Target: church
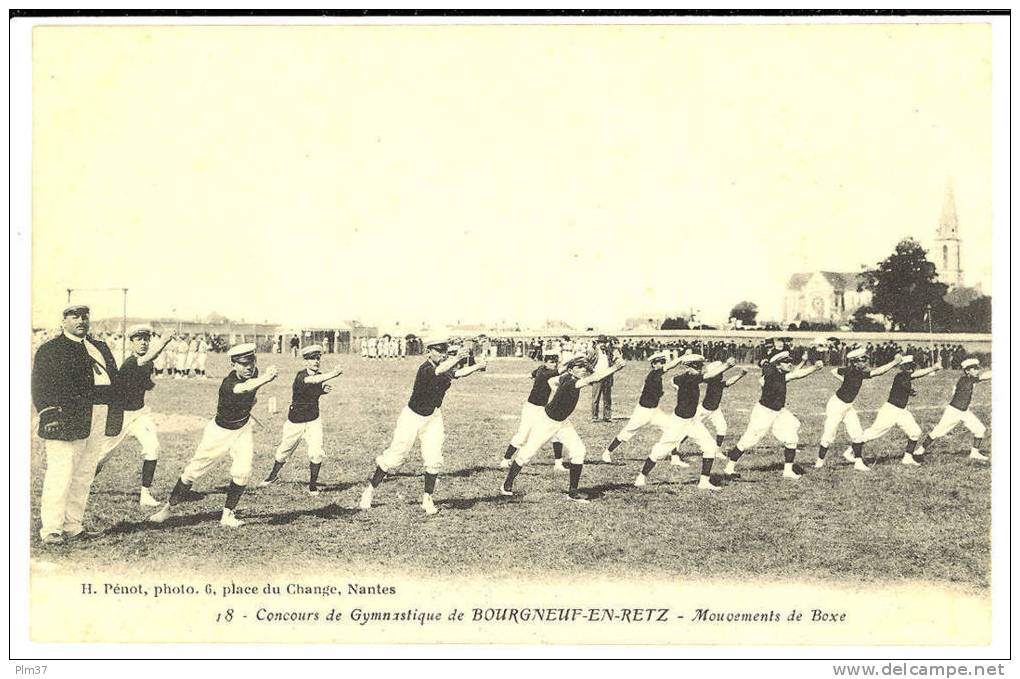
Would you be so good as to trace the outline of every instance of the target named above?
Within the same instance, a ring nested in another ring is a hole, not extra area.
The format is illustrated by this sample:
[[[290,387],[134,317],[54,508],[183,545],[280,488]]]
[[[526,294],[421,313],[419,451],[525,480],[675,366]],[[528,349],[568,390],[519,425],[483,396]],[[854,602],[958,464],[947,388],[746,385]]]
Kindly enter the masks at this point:
[[[793,274],[787,283],[783,306],[783,325],[803,321],[815,323],[831,323],[840,325],[848,321],[859,307],[870,303],[871,292],[858,289],[863,279],[858,272],[815,271]],[[961,264],[961,240],[959,234],[957,216],[952,186],[947,185],[934,245],[928,256],[936,265],[940,282],[945,283],[951,290],[965,287]]]

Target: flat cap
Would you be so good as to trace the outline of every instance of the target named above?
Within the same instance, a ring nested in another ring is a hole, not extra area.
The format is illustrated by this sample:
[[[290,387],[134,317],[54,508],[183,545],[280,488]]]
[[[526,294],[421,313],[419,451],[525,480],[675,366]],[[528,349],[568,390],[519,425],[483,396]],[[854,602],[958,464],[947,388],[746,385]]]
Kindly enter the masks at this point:
[[[705,357],[699,354],[693,353],[688,353],[681,357],[681,363],[687,364],[696,363],[700,363],[705,361]]]
[[[76,314],[82,313],[89,314],[90,310],[89,306],[84,304],[76,304],[72,305],[69,305],[63,309],[62,315],[66,316],[73,313]]]
[[[229,349],[227,353],[228,357],[231,361],[236,361],[250,357],[254,357],[256,350],[256,345],[253,343],[243,343],[235,345]]]
[[[315,354],[321,355],[324,351],[322,346],[317,344],[312,344],[301,349],[301,355],[303,358],[307,358]]]
[[[969,358],[964,360],[961,364],[961,368],[965,369],[967,368],[980,366],[980,361],[976,358]]]
[[[649,362],[662,361],[669,361],[669,352],[665,351],[659,351],[654,353],[648,358]]]
[[[128,339],[132,339],[137,336],[144,335],[150,335],[154,334],[153,328],[146,324],[137,324],[130,326],[127,330],[127,335]]]
[[[866,351],[864,347],[859,347],[849,351],[846,355],[847,359],[857,359],[866,356]]]
[[[792,361],[789,351],[779,351],[769,357],[768,361],[773,364],[783,361]]]
[[[450,341],[448,336],[439,335],[435,335],[425,339],[424,342],[424,346],[428,348],[441,346],[449,344]]]

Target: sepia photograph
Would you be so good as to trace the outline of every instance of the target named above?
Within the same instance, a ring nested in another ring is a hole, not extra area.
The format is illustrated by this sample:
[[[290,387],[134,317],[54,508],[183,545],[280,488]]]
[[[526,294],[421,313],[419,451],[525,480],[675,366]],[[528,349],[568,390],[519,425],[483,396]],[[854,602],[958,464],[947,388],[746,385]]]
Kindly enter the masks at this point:
[[[818,649],[840,647],[837,657],[900,657],[911,647],[925,657],[985,658],[1007,643],[1009,611],[992,611],[1009,589],[1008,383],[992,386],[1008,365],[1008,12],[909,16],[208,16],[27,16],[12,22],[23,49],[11,101],[26,93],[12,124],[12,182],[12,240],[26,315],[12,315],[12,409],[11,564],[27,577],[21,635],[37,655],[62,644],[244,643],[366,645],[371,658],[398,644],[502,645],[695,648],[791,647],[790,657],[820,657]]]

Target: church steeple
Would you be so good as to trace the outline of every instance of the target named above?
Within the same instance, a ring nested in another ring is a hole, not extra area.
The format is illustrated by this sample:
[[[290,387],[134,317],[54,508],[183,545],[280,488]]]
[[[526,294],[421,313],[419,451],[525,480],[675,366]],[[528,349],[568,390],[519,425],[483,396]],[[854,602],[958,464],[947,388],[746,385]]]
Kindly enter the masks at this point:
[[[958,226],[955,202],[952,184],[947,182],[941,216],[937,235],[938,239],[958,239]]]
[[[938,264],[939,281],[952,287],[959,287],[963,285],[963,279],[960,255],[961,243],[958,230],[958,223],[953,188],[951,182],[947,182],[943,205],[936,236],[936,246],[935,259]]]

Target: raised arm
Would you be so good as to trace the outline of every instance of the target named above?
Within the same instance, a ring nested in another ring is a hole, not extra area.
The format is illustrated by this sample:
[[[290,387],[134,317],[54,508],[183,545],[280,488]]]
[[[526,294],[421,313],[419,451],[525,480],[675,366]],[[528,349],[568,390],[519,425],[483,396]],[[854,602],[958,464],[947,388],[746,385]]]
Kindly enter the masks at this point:
[[[728,379],[724,383],[724,387],[729,388],[740,380],[749,373],[746,368],[741,368],[739,374],[735,375]]]
[[[820,360],[815,362],[815,364],[805,367],[800,367],[786,374],[786,381],[788,382],[804,378],[816,372],[822,368],[824,364]]]
[[[232,388],[235,394],[249,393],[258,389],[277,378],[278,372],[276,366],[268,366],[264,374],[237,384]]]
[[[470,365],[457,369],[454,373],[454,378],[459,379],[470,375],[476,372],[486,370],[487,365],[484,359],[477,361],[474,365]]]
[[[988,370],[978,376],[978,381],[982,382],[991,380],[992,375],[992,371]]]
[[[577,382],[577,387],[582,388],[600,381],[622,369],[627,364],[622,360],[617,360],[617,362],[601,371],[598,371],[587,377],[583,378]]]
[[[318,384],[326,382],[336,378],[343,373],[341,367],[336,367],[334,370],[327,372],[314,375],[307,375],[303,381],[308,384]]]
[[[912,379],[919,379],[933,374],[941,370],[940,366],[934,365],[927,368],[920,369],[912,373]]]
[[[896,366],[902,361],[902,354],[896,354],[893,359],[888,363],[870,370],[870,377],[877,377],[887,372]]]
[[[138,365],[145,365],[153,361],[167,346],[175,337],[172,335],[167,335],[166,337],[162,337],[159,342],[154,344],[150,349],[148,353],[141,357],[137,361]]]
[[[667,362],[663,368],[664,372],[668,372],[672,370],[678,366],[681,362],[681,358],[682,357],[678,356],[672,360]]]
[[[727,361],[706,370],[703,376],[704,381],[705,380],[711,379],[720,375],[735,365],[735,360],[731,356]]]
[[[455,368],[459,364],[461,360],[465,358],[470,354],[470,350],[466,347],[461,347],[454,356],[448,358],[437,365],[435,369],[435,375],[443,374]]]

